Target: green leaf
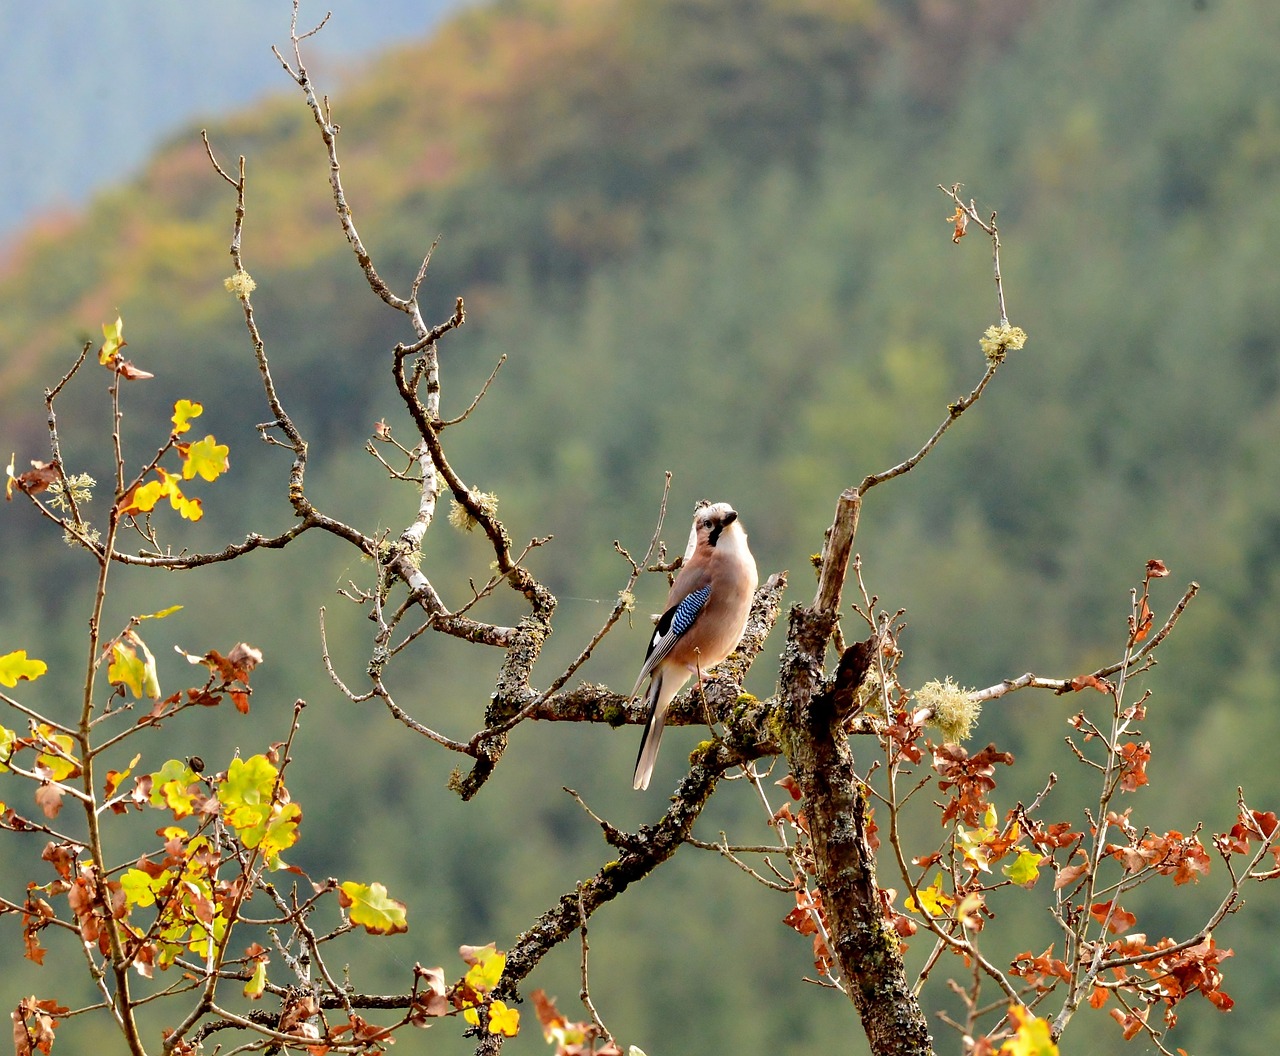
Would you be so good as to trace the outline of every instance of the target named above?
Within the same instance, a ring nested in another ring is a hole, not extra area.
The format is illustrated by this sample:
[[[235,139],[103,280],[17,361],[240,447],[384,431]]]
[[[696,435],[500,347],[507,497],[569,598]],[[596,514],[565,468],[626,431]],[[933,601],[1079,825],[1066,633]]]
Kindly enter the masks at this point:
[[[462,953],[471,965],[465,977],[466,985],[478,993],[485,994],[495,987],[505,966],[506,954],[497,950],[493,943],[483,947],[475,948],[464,947]]]
[[[507,1007],[504,1002],[495,1000],[491,1004],[489,1010],[489,1029],[491,1033],[513,1038],[518,1034],[519,1026],[519,1013],[517,1009]]]
[[[154,480],[133,489],[126,497],[120,509],[121,514],[131,514],[137,512],[150,513],[159,501],[166,493],[166,484],[162,481]]]
[[[184,518],[193,522],[200,520],[203,514],[200,499],[188,499],[182,491],[179,485],[179,477],[157,467],[157,473],[161,476],[163,493],[169,497],[171,507],[178,512]]]
[[[212,936],[206,927],[199,924],[192,926],[187,941],[188,948],[199,957],[203,958],[210,955],[210,937],[216,943],[220,943],[225,935],[227,923],[225,917],[219,914],[213,918]]]
[[[172,508],[178,511],[182,517],[193,522],[200,520],[203,514],[201,499],[187,499],[179,485],[180,477],[157,467],[156,471],[160,479],[150,481],[134,488],[125,498],[120,507],[121,514],[131,514],[139,512],[150,513],[163,497],[168,497]]]
[[[1000,1056],[1059,1056],[1059,1048],[1052,1040],[1049,1023],[1018,1006],[1013,1006],[1010,1010],[1009,1020],[1016,1029],[1013,1037],[1004,1042],[999,1051]]]
[[[488,1007],[488,1028],[490,1033],[502,1035],[508,1037],[514,1037],[518,1034],[519,1026],[519,1014],[518,1010],[510,1008],[502,1001],[494,1000]],[[479,1013],[477,1007],[473,1006],[464,1009],[464,1020],[474,1026],[479,1026]]]
[[[251,848],[260,848],[269,867],[276,868],[280,866],[279,855],[297,842],[297,828],[302,814],[300,806],[296,803],[286,802],[271,805],[265,817],[259,823],[239,829],[241,839],[245,846]]]
[[[369,934],[389,935],[406,932],[408,928],[406,916],[407,908],[403,903],[389,897],[387,890],[382,884],[376,882],[366,885],[349,881],[341,884],[339,888],[339,901],[344,908],[348,908],[351,922],[363,926]]]
[[[112,324],[103,324],[102,329],[104,337],[104,342],[99,351],[99,361],[101,365],[106,365],[119,354],[119,350],[127,344],[123,337],[123,325],[122,318],[118,316],[117,320]]]
[[[185,761],[170,759],[156,772],[151,775],[152,787],[149,799],[152,806],[173,811],[175,818],[179,819],[193,814],[196,795],[190,789],[200,781],[198,776]]]
[[[255,1000],[261,998],[265,990],[266,980],[266,958],[257,958],[253,974],[244,987],[244,996]]]
[[[113,658],[108,669],[108,678],[113,684],[124,685],[130,690],[135,698],[147,697],[154,700],[161,696],[155,659],[140,637],[130,630],[124,638],[134,644],[126,644],[125,640],[115,642],[112,652]]]
[[[258,754],[246,759],[233,759],[224,778],[218,785],[218,797],[223,806],[225,819],[236,828],[240,827],[235,820],[238,812],[265,816],[271,803],[279,771],[264,755]],[[251,823],[257,825],[259,818]]]
[[[45,751],[40,754],[37,761],[40,766],[48,771],[53,780],[61,781],[80,773],[80,767],[74,757],[75,742],[71,736],[54,732],[53,728],[43,723],[37,727],[40,738],[57,746],[58,751]]]
[[[125,871],[120,878],[121,889],[129,906],[143,908],[153,905],[159,892],[171,883],[174,877],[172,870],[167,869],[154,877],[142,869],[132,868]]]
[[[1026,886],[1033,886],[1038,879],[1040,864],[1044,857],[1034,850],[1020,850],[1014,862],[1002,867],[1002,872],[1015,884]]]
[[[223,818],[236,832],[245,847],[261,849],[267,863],[272,868],[279,867],[279,854],[297,842],[297,827],[302,815],[300,806],[289,801],[287,792],[282,786],[277,790],[278,769],[263,755],[259,754],[245,760],[233,759],[224,779],[218,786],[218,797],[223,809]]]
[[[47,672],[47,664],[41,660],[28,658],[25,650],[16,650],[0,657],[0,684],[12,689],[19,680],[33,681]]]
[[[7,763],[13,751],[13,746],[17,739],[17,733],[2,726],[0,726],[0,774],[8,771]]]

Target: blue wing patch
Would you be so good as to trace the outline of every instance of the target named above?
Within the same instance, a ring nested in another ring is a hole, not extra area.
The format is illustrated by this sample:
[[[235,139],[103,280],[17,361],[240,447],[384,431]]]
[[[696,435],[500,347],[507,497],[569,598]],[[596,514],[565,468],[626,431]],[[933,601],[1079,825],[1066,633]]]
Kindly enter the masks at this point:
[[[710,596],[712,586],[708,584],[688,595],[679,603],[665,612],[658,624],[651,639],[645,661],[632,692],[632,698],[636,695],[645,678],[652,674],[656,668],[693,624]]]
[[[708,585],[687,595],[674,610],[671,623],[671,632],[675,638],[681,637],[693,623],[708,598],[712,588]]]

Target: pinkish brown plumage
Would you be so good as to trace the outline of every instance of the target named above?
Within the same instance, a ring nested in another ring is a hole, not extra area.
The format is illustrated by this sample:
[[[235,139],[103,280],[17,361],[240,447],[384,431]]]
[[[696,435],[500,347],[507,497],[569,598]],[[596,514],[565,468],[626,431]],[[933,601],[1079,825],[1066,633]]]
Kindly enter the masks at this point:
[[[700,507],[694,515],[693,534],[695,541],[668,595],[667,607],[652,636],[646,658],[632,693],[634,699],[646,677],[651,679],[646,695],[647,721],[638,756],[633,785],[637,789],[648,788],[670,702],[695,673],[705,673],[734,651],[742,636],[758,580],[757,569],[737,513],[726,502]]]

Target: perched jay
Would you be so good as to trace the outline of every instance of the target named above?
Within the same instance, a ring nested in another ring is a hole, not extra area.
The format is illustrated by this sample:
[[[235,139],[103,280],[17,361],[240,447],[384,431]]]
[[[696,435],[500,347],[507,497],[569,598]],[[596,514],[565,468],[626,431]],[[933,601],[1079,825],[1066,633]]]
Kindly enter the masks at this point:
[[[701,507],[695,512],[689,550],[667,598],[667,609],[658,621],[632,695],[634,699],[647,675],[651,679],[645,698],[647,718],[634,776],[633,788],[647,789],[660,744],[668,705],[694,673],[707,671],[727,657],[736,647],[743,635],[758,578],[756,565],[748,547],[747,536],[734,509],[724,502]]]

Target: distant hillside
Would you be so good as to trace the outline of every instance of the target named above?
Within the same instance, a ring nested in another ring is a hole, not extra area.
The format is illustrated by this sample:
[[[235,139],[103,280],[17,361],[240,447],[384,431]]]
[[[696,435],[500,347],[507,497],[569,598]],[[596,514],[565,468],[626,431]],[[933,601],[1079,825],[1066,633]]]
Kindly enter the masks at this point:
[[[0,95],[21,102],[0,114],[0,233],[8,235],[37,214],[78,208],[90,192],[127,177],[181,123],[208,118],[284,86],[270,60],[269,45],[288,42],[289,0],[223,0],[213,5],[172,4],[161,0],[136,0],[110,5],[85,4],[77,0],[43,0],[38,5],[0,4],[0,37],[6,41],[6,61],[0,65]],[[303,3],[300,17],[316,21],[332,10],[334,30],[318,43],[326,70],[382,45],[420,36],[463,0],[338,0],[324,4]]]
[[[453,463],[470,483],[498,494],[516,536],[556,535],[533,559],[563,600],[551,657],[573,653],[621,583],[612,540],[639,547],[650,531],[665,469],[674,469],[673,525],[700,496],[733,500],[765,570],[789,569],[800,594],[839,489],[912,453],[982,371],[978,337],[995,316],[988,249],[975,234],[954,247],[937,183],[962,182],[984,210],[999,210],[1010,317],[1031,339],[933,457],[866,503],[858,545],[871,591],[908,614],[906,677],[985,685],[1029,670],[1062,677],[1112,657],[1145,560],[1161,556],[1175,573],[1162,605],[1193,577],[1204,586],[1152,680],[1153,776],[1167,791],[1152,808],[1229,828],[1237,782],[1272,802],[1280,790],[1259,747],[1280,734],[1280,490],[1280,301],[1272,236],[1280,211],[1280,6],[1269,0],[1218,3],[913,0],[504,0],[453,18],[429,41],[388,52],[353,82],[326,78],[353,215],[385,279],[405,290],[437,235],[425,296],[436,318],[465,296],[469,323],[443,345],[446,414],[465,408],[501,355],[510,357],[472,419],[447,437]],[[150,452],[145,417],[181,395],[201,398],[244,489],[201,527],[214,541],[285,520],[278,459],[255,440],[263,410],[236,301],[223,289],[234,200],[209,166],[193,125],[85,212],[25,234],[0,278],[0,440],[21,459],[44,452],[42,389],[119,309],[136,359],[159,378],[129,391],[128,437]],[[313,442],[310,485],[317,499],[369,526],[399,526],[413,504],[369,476],[360,446],[377,420],[400,423],[387,384],[388,348],[408,335],[400,318],[371,297],[335,222],[320,137],[300,98],[288,94],[207,124],[223,164],[247,156],[246,265],[259,285],[253,300],[282,393]],[[600,967],[627,1032],[680,1031],[683,1051],[801,1053],[847,1044],[848,1027],[819,992],[781,1013],[759,1000],[777,976],[804,974],[804,953],[753,908],[682,872],[614,923],[623,934],[660,934]],[[569,782],[609,812],[634,743],[608,731],[542,732],[537,758],[511,763],[491,822],[509,834],[483,898],[425,941],[466,941],[526,921],[547,855],[599,855],[555,790]],[[314,610],[361,570],[317,548],[270,586],[201,576],[168,589],[192,591],[189,609],[265,647],[281,699],[314,694],[329,710],[310,750],[331,753],[366,715],[335,705],[314,663]],[[1213,1009],[1186,1008],[1180,1045],[1229,1055],[1272,1051],[1280,1034],[1275,958],[1263,930],[1247,934],[1228,921],[1218,939],[1238,952],[1225,971],[1248,1032],[1227,1031]],[[68,555],[54,542],[33,561],[0,563],[0,631],[19,639],[82,624]],[[1070,770],[1059,729],[1071,705],[1055,698],[992,707],[978,731],[1037,768]],[[470,838],[436,772],[387,731],[387,785],[358,795],[402,795],[455,840]],[[425,662],[406,692],[463,729],[484,706],[486,689],[455,666]],[[96,378],[67,393],[65,421],[85,430],[71,455],[101,474],[102,387]],[[629,685],[644,634],[639,626],[608,638],[583,677]],[[440,523],[427,539],[426,560],[484,576],[487,557]],[[753,952],[726,981],[708,980],[682,942],[720,950],[739,940]],[[371,825],[331,853],[372,856],[374,842],[404,843]],[[1071,1046],[1115,1044],[1109,1021],[1079,1027]],[[5,509],[0,532],[29,546],[34,526]],[[1049,944],[1049,920],[1027,916],[1024,949]],[[357,660],[368,631],[354,620],[346,645]],[[336,811],[330,788],[297,790]],[[426,867],[401,847],[406,877]],[[527,803],[533,820],[501,810]]]

